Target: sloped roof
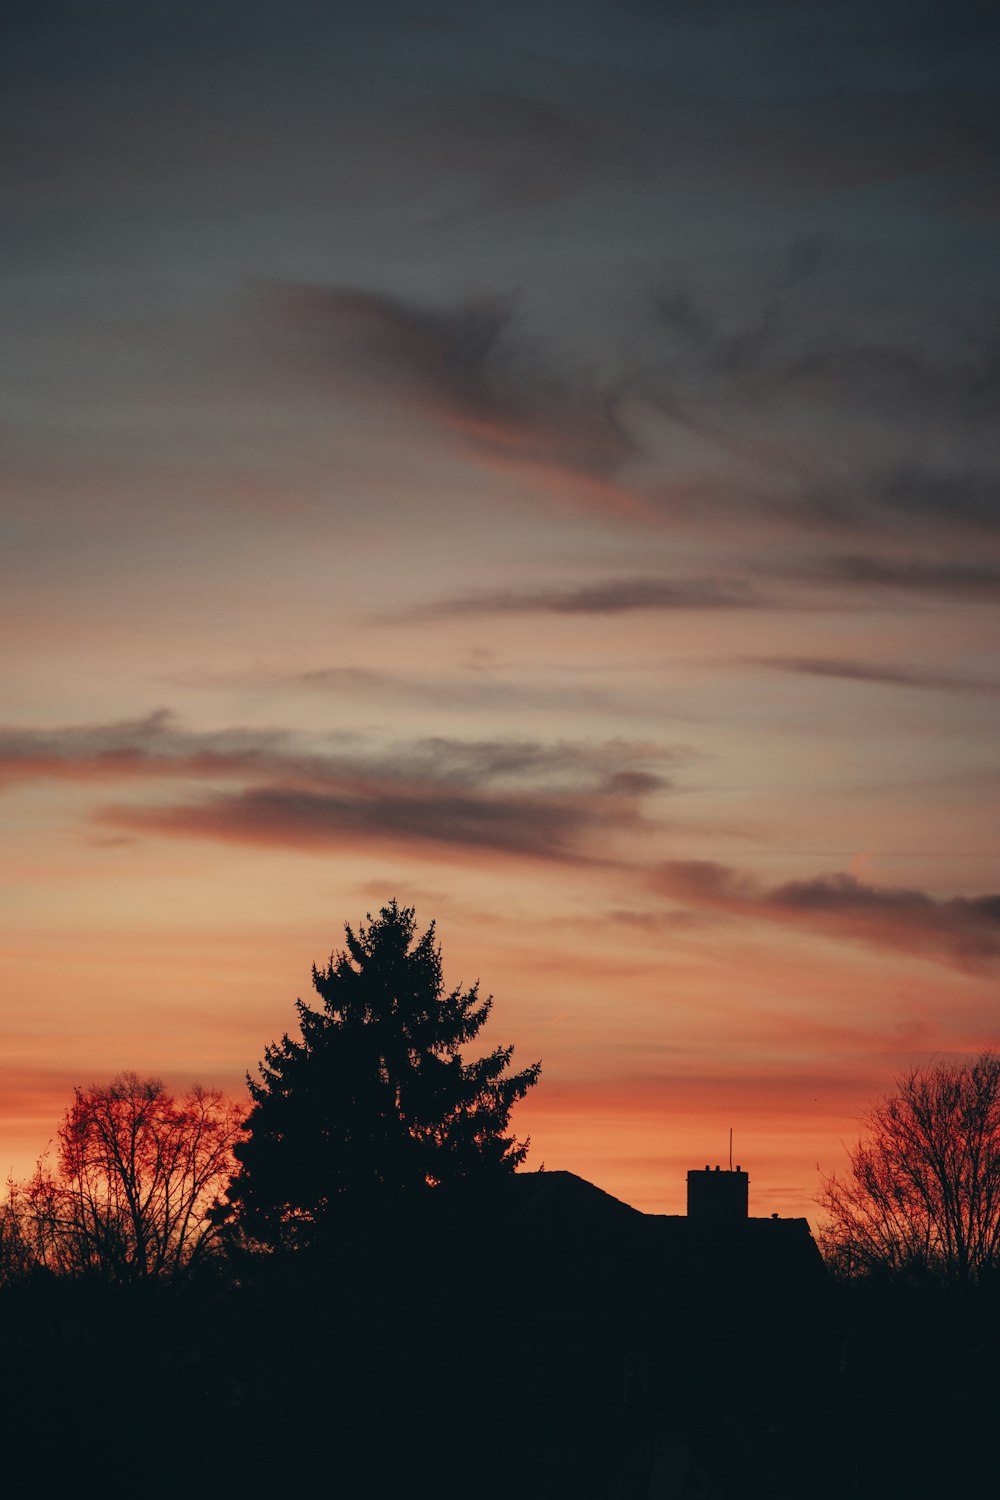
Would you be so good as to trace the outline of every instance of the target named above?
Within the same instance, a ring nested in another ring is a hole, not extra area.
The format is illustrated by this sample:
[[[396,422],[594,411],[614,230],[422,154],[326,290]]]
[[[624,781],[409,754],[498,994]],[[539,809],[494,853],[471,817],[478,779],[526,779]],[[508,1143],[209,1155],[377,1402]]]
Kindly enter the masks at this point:
[[[571,1223],[575,1226],[635,1222],[646,1217],[633,1207],[572,1172],[542,1170],[516,1173],[510,1181],[512,1204],[516,1211],[535,1219],[555,1218],[561,1222]]]
[[[553,1269],[561,1266],[569,1278],[592,1284],[610,1277],[630,1284],[634,1297],[664,1303],[683,1293],[684,1301],[705,1300],[719,1310],[779,1307],[822,1293],[829,1287],[829,1277],[806,1219],[750,1218],[731,1222],[643,1213],[569,1171],[517,1173],[509,1182],[502,1206],[505,1238],[520,1260],[535,1259]]]

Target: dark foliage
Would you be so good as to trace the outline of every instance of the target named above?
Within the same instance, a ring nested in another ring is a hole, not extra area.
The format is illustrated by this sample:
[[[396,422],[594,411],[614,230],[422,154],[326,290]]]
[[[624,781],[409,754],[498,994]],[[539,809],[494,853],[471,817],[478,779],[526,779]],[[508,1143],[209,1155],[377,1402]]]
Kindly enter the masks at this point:
[[[284,1256],[254,1255],[233,1285],[210,1260],[194,1278],[122,1286],[43,1273],[0,1289],[0,1396],[10,1436],[2,1469],[10,1493],[170,1497],[191,1489],[249,1500],[303,1495],[362,1500],[667,1500],[932,1500],[996,1496],[994,1420],[1000,1385],[995,1356],[1000,1308],[988,1287],[968,1288],[967,1299],[864,1281],[834,1290],[798,1282],[781,1253],[747,1254],[720,1229],[686,1235],[684,1226],[594,1212],[561,1191],[560,1174],[518,1174],[477,1195],[448,1191],[412,1195],[392,1233],[346,1238]],[[785,1226],[764,1225],[748,1239],[783,1242]]]
[[[346,925],[346,946],[311,976],[323,1010],[296,1001],[301,1041],[286,1036],[266,1048],[258,1079],[247,1078],[254,1103],[247,1124],[249,1137],[235,1149],[241,1168],[230,1186],[229,1201],[235,1218],[250,1240],[273,1246],[309,1244],[332,1222],[383,1211],[385,1201],[432,1186],[488,1183],[513,1171],[524,1159],[528,1146],[507,1133],[511,1108],[537,1080],[540,1064],[509,1072],[513,1048],[502,1045],[476,1060],[466,1061],[463,1050],[475,1041],[493,1004],[477,988],[445,990],[434,924],[418,935],[413,910],[392,902],[355,931]]]

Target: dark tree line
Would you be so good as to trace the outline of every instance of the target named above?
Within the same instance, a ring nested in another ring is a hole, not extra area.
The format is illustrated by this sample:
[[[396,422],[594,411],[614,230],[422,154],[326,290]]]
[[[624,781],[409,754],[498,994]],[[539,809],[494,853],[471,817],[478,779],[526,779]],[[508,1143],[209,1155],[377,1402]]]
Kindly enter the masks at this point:
[[[55,1162],[43,1157],[28,1183],[11,1183],[0,1219],[0,1253],[7,1278],[35,1270],[101,1277],[115,1283],[181,1278],[228,1245],[299,1248],[346,1229],[373,1207],[387,1212],[432,1188],[495,1184],[522,1164],[528,1147],[509,1132],[510,1111],[538,1079],[540,1063],[512,1072],[513,1046],[499,1046],[476,1059],[466,1056],[491,1014],[492,999],[473,987],[446,989],[435,925],[419,933],[414,911],[393,901],[356,928],[345,927],[346,945],[311,976],[323,1008],[296,1002],[299,1035],[267,1046],[256,1078],[248,1075],[252,1106],[245,1120],[240,1106],[198,1086],[176,1098],[159,1081],[125,1073],[108,1085],[79,1089],[58,1130]]]
[[[457,1498],[477,1471],[473,1493],[506,1497],[516,1453],[486,1462],[523,1346],[493,1335],[501,1196],[528,1148],[510,1129],[511,1110],[538,1078],[539,1064],[514,1070],[510,1045],[476,1051],[493,1003],[476,986],[446,988],[435,927],[419,932],[413,910],[393,902],[345,934],[345,946],[312,974],[318,1005],[297,1004],[297,1031],[266,1047],[246,1110],[200,1088],[180,1096],[133,1074],[76,1091],[52,1149],[27,1183],[12,1183],[0,1219],[0,1397],[11,1434],[1,1471],[12,1492],[174,1495],[192,1486],[221,1495],[312,1494]],[[463,1380],[476,1385],[479,1397],[456,1419]]]
[[[113,1283],[179,1279],[227,1248],[291,1249],[318,1244],[364,1216],[420,1202],[430,1189],[490,1188],[522,1165],[528,1146],[509,1131],[512,1110],[539,1078],[540,1064],[513,1070],[511,1045],[470,1056],[493,1006],[478,986],[446,988],[435,924],[420,933],[413,909],[391,902],[356,928],[345,926],[345,945],[311,973],[319,1006],[296,1001],[297,1032],[267,1046],[256,1076],[248,1075],[250,1113],[197,1086],[178,1097],[156,1080],[123,1073],[109,1085],[77,1089],[58,1131],[54,1154],[43,1158],[28,1182],[11,1182],[0,1216],[0,1274],[9,1279],[33,1270],[104,1277]],[[993,1281],[1000,1266],[1000,1056],[987,1052],[972,1060],[912,1070],[870,1111],[845,1171],[825,1179],[818,1201],[826,1216],[820,1240],[829,1265],[842,1277],[961,1287]]]
[[[51,1151],[27,1183],[12,1183],[0,1220],[0,1402],[12,1433],[2,1469],[12,1493],[60,1493],[86,1482],[94,1493],[175,1496],[183,1487],[248,1497],[280,1494],[454,1500],[647,1500],[661,1492],[686,1500],[926,1500],[996,1492],[990,1425],[1000,1396],[994,1353],[1000,1330],[1000,1061],[993,1055],[911,1072],[872,1111],[845,1172],[826,1181],[824,1249],[839,1283],[814,1303],[774,1277],[717,1286],[710,1252],[677,1270],[643,1258],[625,1220],[579,1224],[527,1208],[545,1200],[550,1177],[514,1177],[528,1147],[511,1129],[511,1111],[538,1079],[539,1064],[515,1069],[510,1046],[478,1050],[492,1002],[476,986],[447,988],[434,924],[421,933],[412,910],[393,902],[345,934],[345,945],[313,972],[315,1002],[297,1002],[295,1029],[264,1049],[247,1111],[204,1089],[178,1095],[132,1074],[76,1091]],[[666,1461],[671,1486],[655,1489]]]

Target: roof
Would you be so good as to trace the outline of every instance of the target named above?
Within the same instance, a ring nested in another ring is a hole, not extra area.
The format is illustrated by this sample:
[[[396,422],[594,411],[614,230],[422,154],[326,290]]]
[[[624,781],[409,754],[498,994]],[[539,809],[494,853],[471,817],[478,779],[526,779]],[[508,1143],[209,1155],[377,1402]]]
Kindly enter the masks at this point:
[[[502,1200],[502,1237],[521,1265],[533,1263],[541,1274],[572,1281],[595,1292],[599,1284],[619,1283],[630,1301],[666,1307],[677,1302],[711,1305],[719,1313],[775,1315],[829,1289],[829,1276],[805,1218],[752,1218],[728,1222],[682,1216],[644,1214],[571,1172],[515,1173]]]

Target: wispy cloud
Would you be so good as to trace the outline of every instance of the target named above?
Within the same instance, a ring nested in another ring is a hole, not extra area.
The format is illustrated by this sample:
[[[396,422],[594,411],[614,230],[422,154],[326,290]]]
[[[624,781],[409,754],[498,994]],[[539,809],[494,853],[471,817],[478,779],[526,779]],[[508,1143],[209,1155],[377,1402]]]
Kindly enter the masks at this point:
[[[867,589],[882,589],[913,594],[943,595],[953,599],[990,602],[1000,598],[1000,564],[954,560],[896,560],[863,555],[850,554],[832,558],[817,567],[816,574],[835,582]]]
[[[161,708],[141,718],[61,727],[56,729],[0,728],[0,786],[17,781],[50,778],[84,781],[122,781],[138,778],[210,778],[267,774],[294,765],[303,773],[321,771],[323,759],[307,752],[302,742],[296,750],[293,737],[281,730],[233,730],[194,732],[183,729],[171,711]],[[344,743],[350,736],[333,736]]]
[[[528,590],[484,590],[430,603],[405,612],[406,619],[434,619],[467,616],[539,613],[608,615],[644,610],[734,610],[775,607],[746,581],[711,578],[670,579],[640,576],[566,587],[553,586]]]
[[[205,731],[188,730],[169,709],[159,709],[142,718],[48,729],[0,729],[0,778],[76,777],[80,779],[179,776],[293,774],[319,784],[365,774],[374,764],[395,776],[453,786],[533,780],[564,783],[604,782],[628,765],[664,763],[685,753],[648,743],[620,740],[575,742],[506,738],[466,740],[441,736],[391,743],[373,752],[358,735],[340,732],[309,736],[278,728],[239,728]]]
[[[435,848],[575,861],[586,857],[580,843],[598,820],[593,799],[565,796],[462,795],[430,787],[407,792],[395,787],[375,784],[346,795],[277,785],[249,788],[234,794],[212,795],[187,804],[149,807],[113,806],[99,814],[104,823],[133,832],[251,844],[258,846],[321,850]]]
[[[663,331],[663,360],[654,373],[667,389],[678,390],[670,377],[683,379],[681,388],[710,398],[766,398],[772,403],[789,392],[807,396],[812,405],[876,408],[892,420],[934,412],[940,421],[973,427],[990,422],[997,392],[1000,330],[995,313],[973,334],[955,330],[945,346],[910,329],[894,338],[847,336],[834,320],[804,322],[801,310],[786,295],[820,268],[830,247],[814,239],[794,241],[771,291],[762,293],[757,305],[740,318],[724,317],[709,303],[676,284],[651,295],[652,310]],[[960,494],[969,485],[980,502],[995,488],[995,481],[981,480],[967,467],[944,482]],[[901,456],[895,474],[896,490],[903,499],[910,479],[914,493],[923,490],[922,467]]]
[[[471,661],[451,671],[428,675],[405,674],[339,663],[300,670],[254,669],[248,671],[175,673],[163,679],[168,685],[207,689],[266,689],[269,693],[303,689],[335,699],[451,708],[596,710],[615,713],[621,705],[610,691],[591,685],[589,671],[578,684],[572,681],[574,664],[557,662],[538,674],[537,682],[522,682],[500,664]]]
[[[650,341],[646,369],[633,383],[684,453],[684,432],[700,442],[694,453],[707,481],[703,492],[715,514],[752,509],[786,525],[853,536],[859,548],[874,538],[915,543],[920,538],[949,538],[960,546],[956,570],[966,563],[969,528],[991,534],[1000,524],[1000,488],[993,431],[1000,365],[1000,337],[995,313],[973,334],[953,328],[947,341],[904,325],[890,339],[849,335],[815,307],[815,289],[795,290],[837,260],[837,248],[806,239],[793,244],[784,274],[743,314],[722,313],[714,303],[676,284],[651,295],[654,325],[661,333],[661,347]],[[923,578],[913,569],[911,587],[941,588],[930,568]],[[934,431],[936,441],[914,448],[913,433],[918,427]],[[842,453],[832,453],[825,434],[839,431]],[[743,468],[735,478],[725,467],[726,457]]]
[[[1000,960],[1000,894],[937,899],[917,889],[874,887],[844,873],[768,886],[731,867],[708,861],[674,861],[658,866],[652,885],[669,898],[694,907],[721,911],[736,916],[779,922],[827,935],[858,940],[877,947],[923,954],[966,970]]]
[[[959,673],[949,674],[922,668],[911,668],[861,660],[812,657],[757,657],[743,659],[752,665],[795,674],[923,690],[992,695],[1000,694],[1000,683],[969,677]]]
[[[805,317],[794,300],[823,264],[825,249],[820,240],[794,239],[770,287],[744,313],[723,312],[678,285],[647,293],[652,307],[629,352],[599,342],[582,364],[509,295],[490,295],[455,303],[425,303],[365,287],[277,282],[259,288],[251,316],[267,345],[267,358],[295,371],[319,392],[348,391],[417,415],[427,423],[427,435],[496,473],[515,474],[530,490],[577,509],[661,525],[669,519],[699,531],[707,514],[716,524],[744,525],[748,508],[774,525],[838,531],[860,548],[874,535],[896,536],[904,522],[933,533],[957,534],[970,523],[989,532],[1000,522],[1000,506],[989,422],[996,398],[999,340],[987,330],[975,339],[955,336],[946,350],[922,346],[914,336],[883,343],[846,340],[834,324]],[[911,459],[913,424],[932,420],[946,433],[941,458],[922,464]],[[849,470],[828,449],[825,432],[839,426],[854,449]],[[929,566],[923,581],[914,571],[911,588],[938,589]],[[870,419],[874,410],[881,415],[876,436]]]
[[[393,396],[469,447],[486,463],[530,469],[553,480],[574,478],[634,506],[638,500],[617,489],[616,474],[636,448],[617,418],[615,393],[582,380],[574,384],[512,339],[513,304],[504,297],[481,298],[451,308],[433,309],[376,291],[333,286],[280,284],[266,290],[265,303],[285,358],[294,357],[313,376],[365,387],[373,397]]]
[[[582,742],[433,737],[372,746],[355,735],[304,738],[282,730],[188,731],[165,710],[142,719],[53,730],[0,730],[0,783],[53,777],[84,782],[189,781],[201,784],[190,800],[106,805],[94,814],[101,825],[119,830],[307,848],[422,845],[454,850],[505,852],[560,860],[601,859],[608,837],[643,826],[643,800],[670,786],[670,769],[684,752],[633,741]],[[204,783],[229,783],[205,792]]]

